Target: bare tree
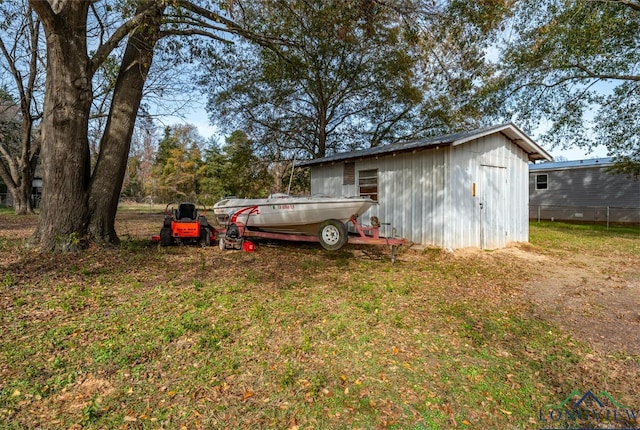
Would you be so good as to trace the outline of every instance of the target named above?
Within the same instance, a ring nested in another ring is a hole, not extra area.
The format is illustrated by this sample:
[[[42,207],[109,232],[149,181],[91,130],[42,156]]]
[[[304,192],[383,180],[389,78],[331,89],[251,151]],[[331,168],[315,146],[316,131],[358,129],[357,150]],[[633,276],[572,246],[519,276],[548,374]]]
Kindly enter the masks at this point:
[[[26,1],[16,3],[4,3],[0,5],[0,18],[4,21],[5,29],[0,35],[0,47],[3,76],[7,78],[4,83],[4,93],[0,100],[0,176],[12,197],[15,213],[20,214],[33,214],[33,204],[31,200],[32,184],[40,151],[41,141],[35,129],[42,115],[38,101],[42,83],[42,61],[40,57],[40,23]]]

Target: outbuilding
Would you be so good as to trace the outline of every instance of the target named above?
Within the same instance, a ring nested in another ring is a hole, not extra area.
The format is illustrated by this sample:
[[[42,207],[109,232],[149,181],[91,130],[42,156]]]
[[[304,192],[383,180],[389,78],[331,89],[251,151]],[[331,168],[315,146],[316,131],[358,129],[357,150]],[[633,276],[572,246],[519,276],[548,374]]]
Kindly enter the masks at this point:
[[[528,163],[537,160],[551,161],[552,157],[514,124],[510,123],[492,127],[338,154],[296,164],[311,169],[311,193],[339,196],[369,196],[378,203],[361,217],[361,224],[368,224],[374,215],[383,223],[383,233],[390,237],[393,233],[414,243],[453,249],[472,247],[491,249],[503,247],[510,242],[528,242],[529,198]]]

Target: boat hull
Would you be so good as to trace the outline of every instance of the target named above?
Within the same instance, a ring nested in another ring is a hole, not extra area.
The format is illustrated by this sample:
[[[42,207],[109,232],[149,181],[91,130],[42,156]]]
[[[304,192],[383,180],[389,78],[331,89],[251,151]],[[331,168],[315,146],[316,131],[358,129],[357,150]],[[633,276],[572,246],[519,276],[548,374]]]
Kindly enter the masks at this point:
[[[333,219],[346,223],[353,216],[360,216],[370,208],[375,202],[367,198],[298,197],[280,197],[264,199],[225,199],[215,204],[213,209],[219,224],[236,223],[241,223],[250,229],[282,233],[316,235],[323,222]]]

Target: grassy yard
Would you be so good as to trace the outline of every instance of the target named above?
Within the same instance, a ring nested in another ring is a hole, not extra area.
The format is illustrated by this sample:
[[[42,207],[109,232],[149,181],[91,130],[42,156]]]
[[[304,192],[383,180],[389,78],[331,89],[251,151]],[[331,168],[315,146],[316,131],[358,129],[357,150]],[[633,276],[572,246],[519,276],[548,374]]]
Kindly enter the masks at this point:
[[[160,248],[147,240],[162,224],[160,212],[143,215],[128,211],[118,217],[119,232],[124,239],[120,249],[94,249],[75,255],[39,255],[23,246],[37,219],[0,212],[0,428],[261,428],[536,429],[550,425],[540,420],[540,411],[565,399],[573,391],[604,390],[619,402],[640,409],[636,382],[640,374],[640,357],[636,351],[601,349],[556,318],[547,318],[545,309],[529,296],[528,284],[545,282],[545,265],[568,271],[585,270],[585,257],[599,264],[601,276],[632,283],[640,262],[640,229],[605,230],[558,224],[531,224],[531,243],[496,252],[465,251],[451,255],[435,249],[403,252],[392,265],[385,250],[351,247],[332,253],[311,245],[260,243],[255,253],[223,252],[217,248],[185,247]],[[622,261],[615,273],[605,268]]]

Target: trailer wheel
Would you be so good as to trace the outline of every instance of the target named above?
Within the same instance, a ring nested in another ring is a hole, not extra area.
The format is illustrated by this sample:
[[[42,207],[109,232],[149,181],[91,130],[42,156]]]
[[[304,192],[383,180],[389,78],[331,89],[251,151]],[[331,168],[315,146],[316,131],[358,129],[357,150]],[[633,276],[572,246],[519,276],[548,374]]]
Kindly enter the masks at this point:
[[[348,234],[347,229],[344,223],[339,220],[331,219],[322,223],[319,232],[319,240],[322,247],[327,250],[339,250],[348,242]]]
[[[172,242],[171,232],[171,228],[167,227],[162,227],[160,233],[160,245],[163,246],[170,246]]]
[[[211,233],[208,227],[202,227],[200,233],[200,243],[203,247],[207,245],[207,247],[211,245],[211,241],[210,237]]]

